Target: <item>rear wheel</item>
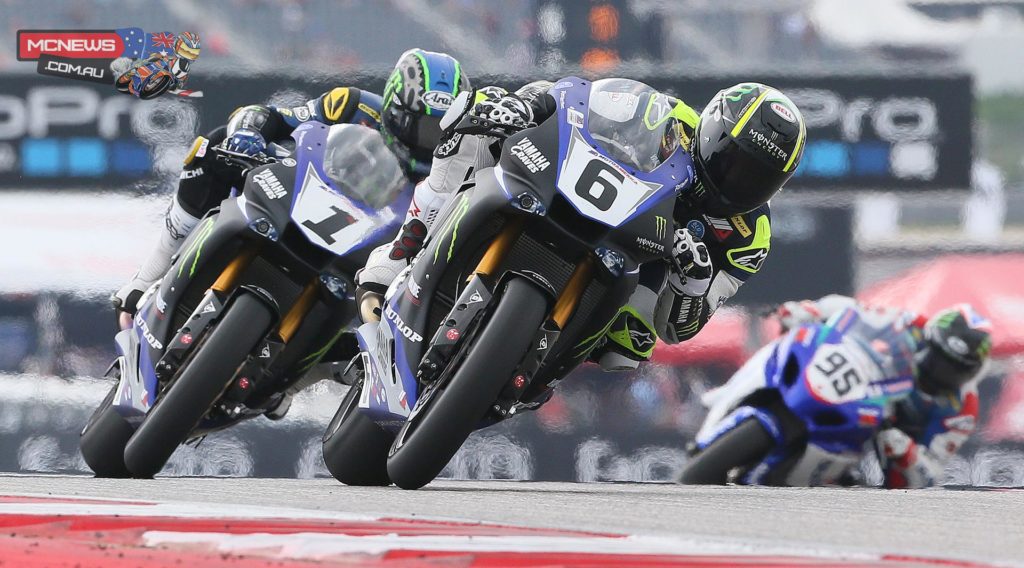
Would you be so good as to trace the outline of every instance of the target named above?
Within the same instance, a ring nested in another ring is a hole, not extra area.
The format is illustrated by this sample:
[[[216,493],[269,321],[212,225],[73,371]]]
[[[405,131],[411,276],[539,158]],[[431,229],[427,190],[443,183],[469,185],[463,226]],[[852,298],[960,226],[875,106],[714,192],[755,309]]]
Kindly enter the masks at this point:
[[[350,387],[323,437],[323,455],[326,466],[334,478],[347,485],[358,486],[385,486],[391,483],[387,470],[388,452],[394,440],[394,435],[382,429],[357,408],[363,382],[359,381]]]
[[[684,484],[705,485],[723,485],[727,483],[729,473],[732,469],[756,463],[765,458],[775,448],[775,441],[756,418],[747,418],[734,428],[717,439],[694,457],[685,465],[679,481]]]
[[[135,429],[114,409],[113,403],[118,391],[119,381],[115,381],[109,392],[91,416],[81,434],[80,441],[80,450],[86,463],[99,478],[128,478],[131,474],[124,462],[124,450]]]
[[[183,442],[224,391],[239,368],[260,340],[265,336],[273,321],[273,313],[265,303],[253,295],[242,292],[232,303],[220,322],[213,328],[200,350],[172,384],[161,396],[127,444],[124,456],[126,466],[134,477],[149,478],[159,472],[178,446]]]
[[[537,329],[542,325],[547,312],[546,296],[533,284],[523,279],[515,278],[509,282],[492,317],[484,325],[449,382],[426,388],[414,411],[400,431],[387,462],[387,472],[394,483],[403,489],[417,489],[433,480],[447,464],[486,414],[495,401],[529,348]]]

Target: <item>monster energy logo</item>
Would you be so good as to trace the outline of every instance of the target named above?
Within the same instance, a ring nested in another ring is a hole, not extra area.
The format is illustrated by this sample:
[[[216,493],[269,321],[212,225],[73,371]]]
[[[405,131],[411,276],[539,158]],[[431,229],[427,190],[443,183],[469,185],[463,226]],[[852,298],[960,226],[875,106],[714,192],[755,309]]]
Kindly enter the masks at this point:
[[[453,256],[455,243],[458,236],[458,229],[462,219],[466,214],[468,210],[468,198],[464,193],[460,201],[455,207],[445,224],[440,234],[438,245],[435,249],[434,254],[434,262],[437,262],[439,253],[442,245],[449,231],[451,231],[451,238],[447,256],[449,262]]]
[[[656,228],[656,235],[658,239],[663,239],[666,237],[667,227],[667,218],[660,216],[655,216]]]
[[[214,218],[207,218],[203,225],[196,230],[195,237],[187,247],[181,257],[178,270],[178,276],[181,277],[188,258],[194,254],[189,273],[189,277],[193,276],[197,266],[202,250],[204,244],[213,231]]]

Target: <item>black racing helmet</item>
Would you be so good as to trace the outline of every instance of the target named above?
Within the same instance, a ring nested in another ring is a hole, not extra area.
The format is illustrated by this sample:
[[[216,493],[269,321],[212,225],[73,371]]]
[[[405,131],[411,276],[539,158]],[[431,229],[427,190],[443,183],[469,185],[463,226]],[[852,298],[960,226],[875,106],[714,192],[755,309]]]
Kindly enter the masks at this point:
[[[411,48],[401,56],[387,82],[383,96],[381,119],[382,132],[386,143],[401,161],[406,171],[418,176],[424,176],[429,172],[433,152],[441,136],[440,120],[458,94],[471,89],[470,81],[462,71],[460,63],[450,55]]]
[[[924,328],[924,346],[916,355],[919,383],[926,392],[933,393],[939,391],[957,391],[978,374],[990,355],[992,343],[990,322],[967,304],[961,304],[938,312],[929,319]]]
[[[777,89],[758,83],[742,83],[718,93],[702,112],[691,145],[691,153],[695,164],[698,182],[690,198],[694,206],[711,215],[726,217],[750,211],[768,202],[792,176],[799,164],[805,144],[806,128],[802,115],[794,103]]]

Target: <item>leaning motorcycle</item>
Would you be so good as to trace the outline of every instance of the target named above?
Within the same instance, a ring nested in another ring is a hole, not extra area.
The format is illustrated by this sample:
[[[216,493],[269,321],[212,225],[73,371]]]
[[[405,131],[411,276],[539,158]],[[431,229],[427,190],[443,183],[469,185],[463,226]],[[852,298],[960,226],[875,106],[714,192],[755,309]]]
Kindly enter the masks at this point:
[[[342,403],[324,436],[324,456],[330,472],[343,483],[357,485],[394,484],[412,490],[433,481],[473,431],[545,402],[553,385],[586,359],[636,287],[641,264],[667,259],[673,244],[673,211],[679,194],[693,186],[692,159],[679,144],[672,99],[639,82],[617,78],[592,82],[571,76],[555,84],[549,92],[557,102],[557,115],[505,139],[496,167],[480,170],[450,203],[418,258],[392,285],[385,297],[381,321],[364,324],[357,330],[363,376]],[[469,115],[456,128],[461,131],[488,130],[487,120]]]
[[[374,130],[358,125],[328,126],[311,121],[294,131],[295,153],[278,160],[256,158],[248,172],[240,195],[228,199],[201,221],[180,248],[168,273],[144,295],[131,327],[115,335],[118,355],[107,375],[117,381],[82,431],[80,447],[87,464],[100,477],[151,477],[160,471],[179,444],[277,409],[324,356],[355,316],[353,275],[364,263],[369,250],[398,227],[411,194],[397,161]],[[226,160],[250,160],[219,147],[210,149]]]
[[[913,391],[915,371],[913,359],[916,343],[904,322],[885,316],[848,308],[821,324],[800,326],[767,346],[722,387],[704,396],[710,412],[696,439],[695,452],[682,471],[680,482],[688,484],[723,484],[729,481],[748,485],[807,486],[848,484],[849,473],[858,466],[866,444],[890,417],[893,403]]]

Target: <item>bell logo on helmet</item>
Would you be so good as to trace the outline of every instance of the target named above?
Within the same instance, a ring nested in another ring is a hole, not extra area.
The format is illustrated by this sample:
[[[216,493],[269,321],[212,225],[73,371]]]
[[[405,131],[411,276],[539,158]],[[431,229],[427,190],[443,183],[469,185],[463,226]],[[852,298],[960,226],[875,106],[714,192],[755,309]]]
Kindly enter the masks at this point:
[[[774,100],[770,105],[770,108],[778,115],[790,123],[795,123],[797,122],[795,114],[791,110],[781,103]]]
[[[448,110],[453,102],[454,98],[451,94],[443,91],[432,90],[424,93],[421,98],[424,104],[436,110]]]

